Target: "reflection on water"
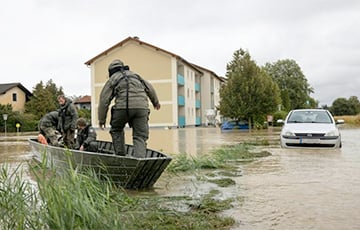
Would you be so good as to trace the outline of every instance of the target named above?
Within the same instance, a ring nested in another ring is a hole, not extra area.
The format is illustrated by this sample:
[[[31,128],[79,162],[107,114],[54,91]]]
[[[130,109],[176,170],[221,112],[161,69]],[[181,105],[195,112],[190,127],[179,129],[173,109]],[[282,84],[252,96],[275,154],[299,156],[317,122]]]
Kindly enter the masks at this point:
[[[212,149],[222,145],[231,144],[260,139],[274,139],[274,134],[278,140],[279,129],[272,129],[260,131],[237,130],[225,131],[221,131],[220,128],[208,127],[193,127],[195,128],[175,129],[150,129],[150,136],[148,142],[148,148],[164,152],[169,154],[186,153],[192,155],[208,153]],[[103,131],[99,130],[98,135],[99,139],[104,140],[111,141],[111,137],[108,131]],[[127,129],[125,133],[126,143],[132,144],[132,136],[131,129]]]
[[[274,144],[266,148],[273,155],[253,162],[238,165],[243,175],[231,178],[236,181],[236,185],[228,188],[220,188],[222,197],[232,197],[237,198],[233,208],[225,212],[226,215],[232,216],[240,223],[233,229],[360,229],[360,174],[360,129],[347,129],[341,130],[343,141],[343,148],[338,150],[280,149],[278,141],[279,130],[228,132],[222,132],[217,128],[188,128],[184,129],[151,129],[148,147],[172,154],[180,153],[197,154],[202,154],[222,145],[255,140],[268,140]],[[214,184],[204,186],[193,177],[192,181],[185,178],[167,178],[166,182],[162,176],[154,189],[158,195],[195,195],[202,191],[208,192],[212,189],[220,189]],[[27,159],[31,155],[27,142],[0,142],[0,158],[2,162]],[[110,140],[109,131],[99,131],[99,139]],[[131,130],[127,130],[126,135],[127,143],[131,143]]]
[[[27,141],[1,141],[0,144],[0,163],[7,162],[17,162],[27,160],[32,158],[32,155],[30,151],[31,149]]]

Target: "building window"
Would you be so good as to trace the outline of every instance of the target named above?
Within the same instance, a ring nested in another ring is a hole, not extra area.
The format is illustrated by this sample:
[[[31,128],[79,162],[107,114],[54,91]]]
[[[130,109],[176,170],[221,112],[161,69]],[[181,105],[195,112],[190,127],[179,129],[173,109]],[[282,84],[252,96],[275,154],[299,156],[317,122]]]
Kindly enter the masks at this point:
[[[16,102],[17,100],[17,95],[18,94],[14,93],[12,95],[12,101]]]

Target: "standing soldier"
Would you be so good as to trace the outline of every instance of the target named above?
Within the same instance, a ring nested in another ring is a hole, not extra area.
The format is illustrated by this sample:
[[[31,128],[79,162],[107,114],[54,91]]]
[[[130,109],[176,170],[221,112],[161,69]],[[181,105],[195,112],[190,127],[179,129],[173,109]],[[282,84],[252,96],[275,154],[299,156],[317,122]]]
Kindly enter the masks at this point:
[[[134,151],[133,156],[138,157],[145,157],[146,151],[146,142],[149,136],[149,129],[148,122],[150,113],[148,99],[149,97],[156,111],[160,109],[160,104],[154,88],[150,83],[146,81],[137,74],[129,70],[129,66],[124,66],[123,62],[119,60],[115,60],[108,66],[109,78],[102,90],[100,96],[98,111],[99,126],[102,130],[105,127],[106,117],[110,103],[114,97],[115,99],[115,103],[111,110],[111,119],[110,123],[111,127],[110,132],[116,154],[126,156],[125,147],[124,128],[127,123],[133,128],[133,134],[132,132]]]
[[[66,98],[64,95],[60,95],[57,99],[59,103],[60,107],[59,116],[59,124],[63,137],[64,145],[69,148],[74,148],[75,141],[74,137],[75,137],[76,122],[78,118],[78,114],[76,108],[70,99]]]
[[[50,144],[55,146],[59,146],[57,134],[58,132],[57,130],[59,118],[58,115],[58,111],[53,111],[44,115],[39,122],[38,128],[40,133],[39,136],[39,140],[45,142],[42,144],[45,144],[50,143]],[[42,134],[45,138],[45,141],[41,136]]]

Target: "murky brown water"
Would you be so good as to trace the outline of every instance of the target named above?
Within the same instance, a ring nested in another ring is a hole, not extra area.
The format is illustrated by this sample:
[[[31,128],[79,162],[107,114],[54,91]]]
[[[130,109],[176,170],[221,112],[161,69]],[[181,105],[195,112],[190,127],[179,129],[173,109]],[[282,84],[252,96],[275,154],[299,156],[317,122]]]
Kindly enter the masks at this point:
[[[242,205],[227,213],[241,220],[240,229],[360,229],[360,141],[360,129],[342,130],[343,146],[342,150],[287,150],[276,148],[271,149],[273,156],[243,166],[243,177],[237,178],[238,195],[244,199]]]
[[[233,217],[240,223],[233,229],[360,229],[360,129],[342,129],[343,148],[339,150],[313,150],[301,149],[291,150],[279,148],[278,139],[279,130],[269,130],[258,132],[222,132],[216,128],[187,128],[166,130],[159,129],[151,130],[148,147],[168,153],[175,154],[180,152],[191,154],[203,154],[223,144],[228,144],[246,141],[267,139],[274,144],[267,148],[273,155],[253,162],[244,164],[239,166],[242,171],[242,176],[231,178],[236,181],[236,186],[221,189],[221,196],[225,198],[230,197],[237,197],[234,209],[228,210],[224,213]],[[195,184],[196,180],[190,181],[186,178],[167,178],[165,182],[161,177],[154,190],[158,195],[185,195],[196,196],[205,190],[218,189],[215,185],[207,185]],[[0,137],[0,162],[17,162],[31,158],[30,149],[27,142],[17,141],[3,142]],[[98,133],[100,139],[109,140],[108,131],[103,131]],[[125,137],[130,140],[130,130]]]
[[[268,139],[271,141],[275,139],[279,142],[279,129],[275,130],[269,129],[270,130],[252,132],[246,131],[222,131],[218,128],[211,127],[207,128],[203,128],[199,127],[200,128],[170,129],[152,129],[150,132],[150,137],[148,141],[148,147],[157,150],[170,154],[182,153],[186,153],[190,155],[194,155],[206,153],[212,149],[226,144],[230,144],[260,139]],[[111,140],[110,134],[106,131],[100,131],[98,134],[99,139],[106,140]],[[131,130],[126,130],[126,142],[132,144]]]

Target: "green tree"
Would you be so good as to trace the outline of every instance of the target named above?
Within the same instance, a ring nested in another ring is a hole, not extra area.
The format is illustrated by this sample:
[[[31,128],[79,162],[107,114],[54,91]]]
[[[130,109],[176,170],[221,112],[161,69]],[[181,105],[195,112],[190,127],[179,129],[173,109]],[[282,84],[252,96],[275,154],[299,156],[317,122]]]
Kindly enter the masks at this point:
[[[277,106],[280,102],[280,93],[277,84],[265,72],[261,70],[251,58],[250,54],[241,49],[234,52],[232,61],[227,64],[227,71],[226,75],[227,79],[227,83],[220,88],[220,111],[223,116],[235,119],[247,119],[260,123],[265,120],[265,116],[277,110]]]
[[[348,101],[350,105],[351,109],[351,114],[349,115],[356,115],[360,113],[360,104],[359,100],[356,96],[353,96],[349,97]]]
[[[346,98],[337,98],[333,103],[331,107],[330,106],[330,110],[332,114],[337,116],[346,115],[350,115],[350,107]]]
[[[87,122],[89,122],[90,124],[91,120],[91,110],[85,109],[78,109],[78,116],[83,118],[87,120]]]
[[[356,115],[360,113],[360,103],[357,97],[355,96],[351,96],[348,100],[345,98],[338,98],[335,100],[330,108],[330,112],[331,111],[333,115],[341,116],[342,115]]]
[[[13,109],[11,104],[5,104],[7,105],[1,104],[0,105],[0,110],[1,114],[7,114],[12,113]]]
[[[58,88],[54,82],[51,79],[46,83],[45,87],[42,81],[36,85],[32,93],[33,95],[30,99],[25,105],[25,112],[28,113],[35,115],[36,119],[39,119],[49,112],[57,109],[58,107],[57,96],[64,94],[62,90],[62,87]]]
[[[13,115],[13,109],[11,104],[0,104],[0,117],[1,115],[0,120],[0,131],[3,132],[4,132],[5,128],[5,120],[4,120],[2,115],[5,114],[7,114],[8,115],[6,123],[7,123],[7,128],[10,120]],[[7,130],[8,131],[9,131],[8,127]]]
[[[273,79],[278,85],[280,89],[281,93],[281,97],[283,104],[283,109],[287,111],[292,109],[305,108],[312,108],[317,107],[317,102],[310,97],[310,93],[314,92],[308,83],[305,77],[297,63],[293,60],[285,59],[287,60],[280,60],[272,64],[267,62],[263,68]]]

